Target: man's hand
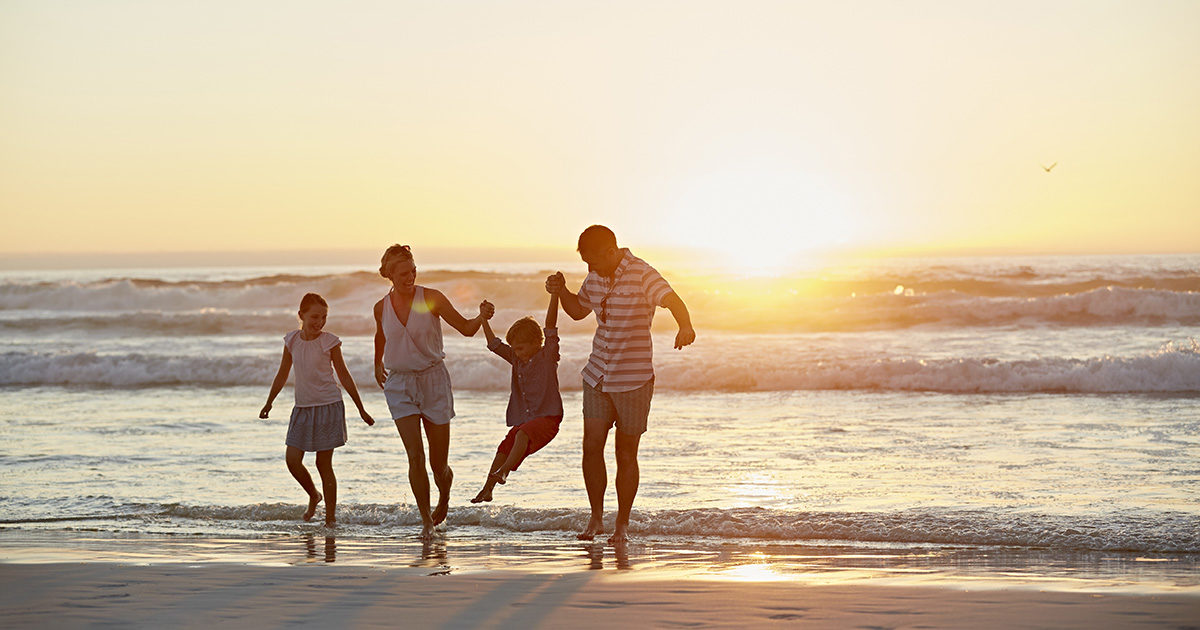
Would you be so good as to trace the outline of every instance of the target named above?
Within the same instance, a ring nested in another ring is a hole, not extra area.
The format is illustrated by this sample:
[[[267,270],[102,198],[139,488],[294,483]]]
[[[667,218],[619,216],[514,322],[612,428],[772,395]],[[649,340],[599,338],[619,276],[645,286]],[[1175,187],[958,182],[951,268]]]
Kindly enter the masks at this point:
[[[480,316],[485,320],[490,320],[494,316],[495,310],[494,305],[485,299],[480,304],[479,308]]]
[[[553,295],[559,295],[565,288],[565,278],[561,271],[559,271],[552,275],[548,276],[545,285],[547,292]]]
[[[688,326],[689,327],[682,327],[677,334],[674,345],[675,350],[681,349],[686,346],[691,344],[695,341],[696,333],[692,327]]]

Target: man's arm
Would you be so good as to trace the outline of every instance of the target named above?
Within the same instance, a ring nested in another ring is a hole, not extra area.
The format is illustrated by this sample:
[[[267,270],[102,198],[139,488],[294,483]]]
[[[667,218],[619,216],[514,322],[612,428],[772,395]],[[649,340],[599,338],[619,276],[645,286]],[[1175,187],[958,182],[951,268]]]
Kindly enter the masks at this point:
[[[682,300],[676,293],[672,292],[663,298],[662,305],[669,310],[672,314],[679,327],[679,331],[676,337],[674,347],[676,349],[680,349],[694,342],[696,335],[691,323],[690,314],[686,306]]]
[[[552,295],[557,296],[564,311],[573,319],[577,321],[581,320],[592,311],[579,302],[578,295],[571,292],[566,288],[565,278],[561,272],[557,273],[547,278],[546,285],[547,291]]]

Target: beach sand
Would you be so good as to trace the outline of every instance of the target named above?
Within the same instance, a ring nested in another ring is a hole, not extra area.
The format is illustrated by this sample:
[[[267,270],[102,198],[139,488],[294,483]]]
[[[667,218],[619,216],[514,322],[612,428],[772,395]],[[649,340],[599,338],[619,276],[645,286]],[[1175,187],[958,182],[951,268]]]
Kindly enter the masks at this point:
[[[767,626],[917,628],[1180,628],[1200,626],[1200,597],[1193,593],[1143,595],[933,586],[877,586],[861,583],[811,584],[789,581],[715,580],[653,572],[583,571],[548,573],[497,570],[455,575],[420,575],[375,567],[326,565],[272,566],[208,563],[131,564],[85,563],[0,564],[0,602],[5,628],[114,626],[127,627],[206,627],[221,623],[239,627],[303,626],[307,627],[570,628],[619,627],[754,627]]]

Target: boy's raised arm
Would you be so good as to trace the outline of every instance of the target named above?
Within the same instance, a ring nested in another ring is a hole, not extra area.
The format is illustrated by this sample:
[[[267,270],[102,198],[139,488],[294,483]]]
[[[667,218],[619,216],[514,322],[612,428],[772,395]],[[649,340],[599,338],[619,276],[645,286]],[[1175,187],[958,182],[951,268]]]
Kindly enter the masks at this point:
[[[559,299],[557,294],[551,294],[545,321],[545,328],[549,329],[556,328],[557,316]]]

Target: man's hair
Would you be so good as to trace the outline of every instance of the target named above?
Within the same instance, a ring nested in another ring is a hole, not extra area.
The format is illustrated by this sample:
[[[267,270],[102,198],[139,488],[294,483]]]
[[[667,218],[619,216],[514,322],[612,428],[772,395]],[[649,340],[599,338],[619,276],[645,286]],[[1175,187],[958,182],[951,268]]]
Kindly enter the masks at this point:
[[[585,248],[591,250],[611,247],[617,249],[617,241],[614,233],[607,227],[600,225],[592,225],[584,230],[579,237],[577,246],[577,250],[582,252]]]
[[[410,246],[406,245],[394,244],[387,248],[381,258],[381,263],[379,272],[381,276],[387,278],[387,268],[389,260],[396,257],[407,260],[413,260]]]
[[[303,296],[299,307],[299,311],[301,314],[311,307],[318,304],[327,308],[328,308],[328,304],[324,298],[318,294],[314,293],[308,293]]]
[[[515,321],[508,330],[505,337],[506,341],[510,344],[535,341],[539,344],[543,342],[543,334],[540,326],[534,318],[528,316]]]

